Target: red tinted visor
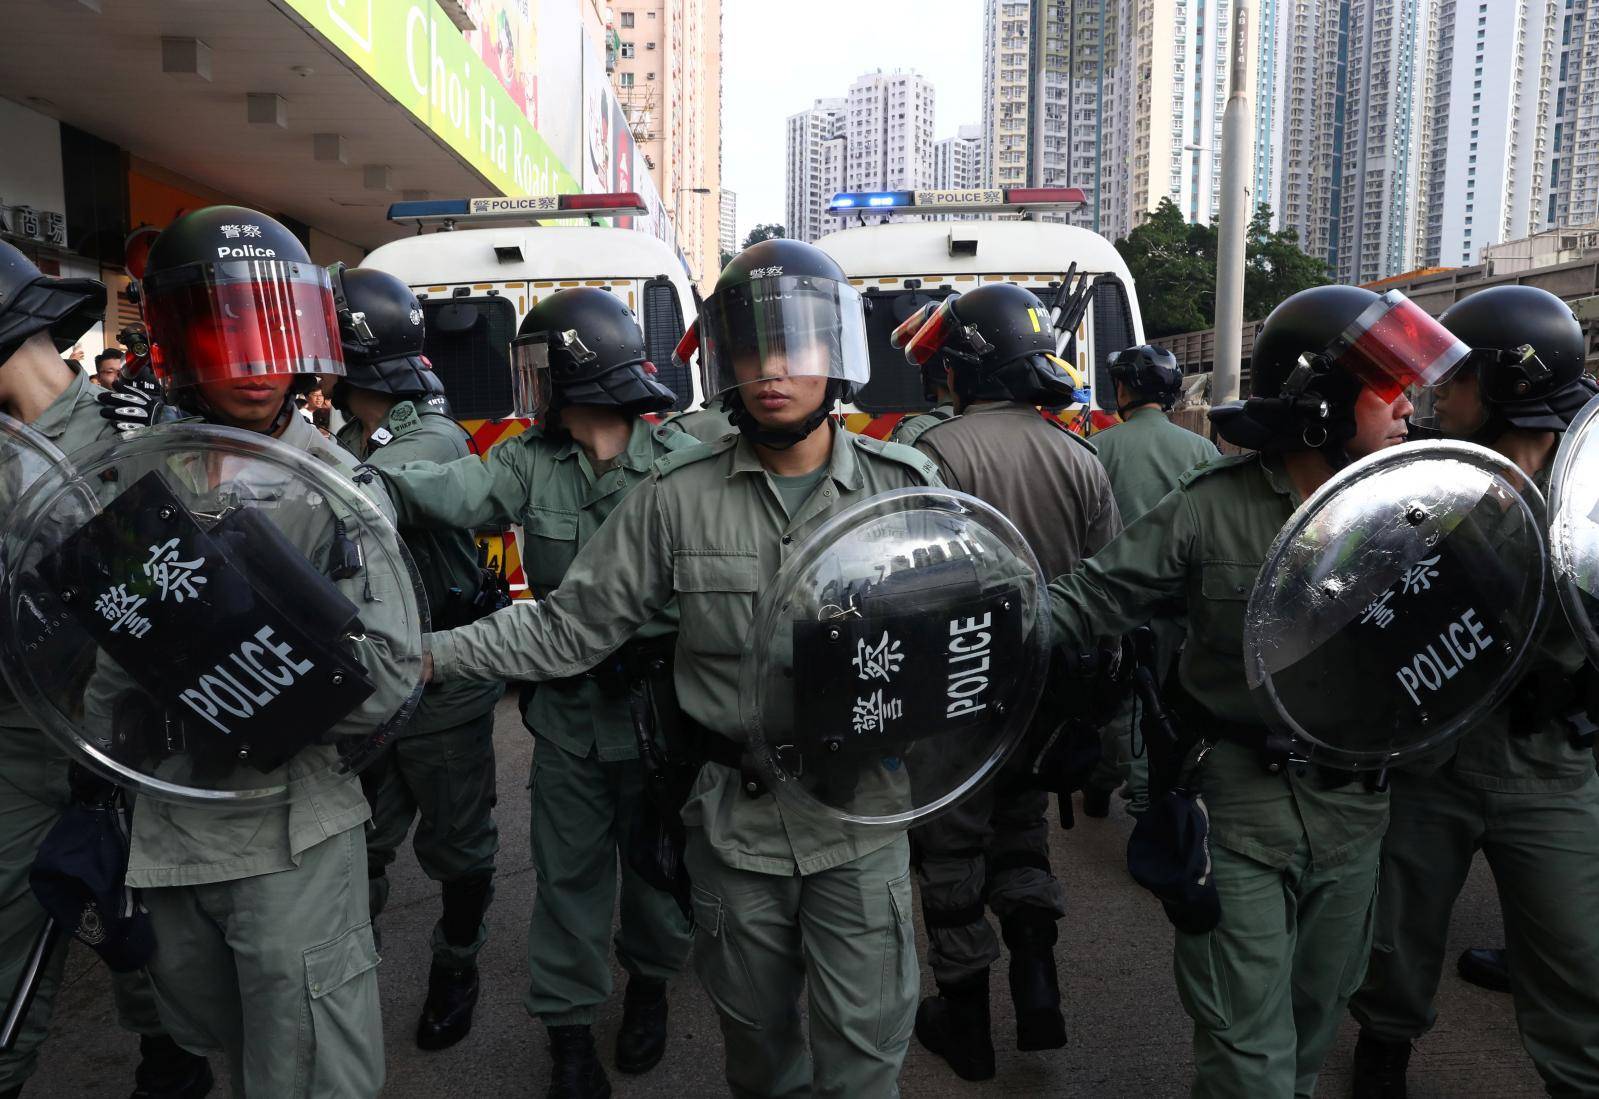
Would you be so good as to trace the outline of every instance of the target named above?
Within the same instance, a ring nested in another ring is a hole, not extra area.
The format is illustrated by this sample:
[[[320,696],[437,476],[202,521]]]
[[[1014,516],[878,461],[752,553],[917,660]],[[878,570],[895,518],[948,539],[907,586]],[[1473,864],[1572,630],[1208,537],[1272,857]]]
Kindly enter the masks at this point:
[[[1410,385],[1429,387],[1447,380],[1469,357],[1472,350],[1431,316],[1397,291],[1389,291],[1365,310],[1325,352],[1326,357],[1361,380],[1385,401],[1392,401]]]
[[[905,357],[912,365],[923,366],[962,328],[954,312],[954,306],[957,296],[953,295],[938,303],[917,330],[904,341],[903,348]],[[896,336],[913,320],[924,311],[919,311],[896,331]]]
[[[194,264],[149,275],[143,282],[143,310],[152,340],[152,366],[174,388],[244,377],[305,374],[341,375],[345,372],[335,304],[328,272],[317,265],[274,261],[242,260],[209,264]]]
[[[916,310],[899,325],[895,328],[890,337],[890,346],[897,350],[903,349],[910,340],[927,320],[929,316],[939,303],[929,302]]]

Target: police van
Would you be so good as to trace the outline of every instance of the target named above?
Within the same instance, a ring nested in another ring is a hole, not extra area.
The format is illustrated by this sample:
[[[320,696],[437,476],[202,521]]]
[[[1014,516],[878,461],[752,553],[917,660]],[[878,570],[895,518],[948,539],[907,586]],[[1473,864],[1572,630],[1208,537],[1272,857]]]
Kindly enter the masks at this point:
[[[360,265],[396,275],[416,292],[425,314],[425,352],[445,386],[453,414],[467,430],[478,453],[526,429],[528,421],[513,418],[510,345],[524,316],[539,300],[561,289],[582,286],[605,288],[624,300],[640,320],[648,354],[661,379],[678,397],[677,409],[700,404],[699,380],[692,368],[673,362],[673,350],[697,314],[695,293],[682,261],[667,243],[648,232],[600,223],[601,219],[643,216],[649,212],[639,193],[617,193],[398,202],[389,207],[389,221],[417,227],[417,235],[378,247]],[[505,539],[503,554],[514,592],[525,592],[513,535]],[[490,552],[502,552],[495,538]]]
[[[1077,226],[1034,220],[1044,211],[1069,212],[1086,201],[1082,189],[1053,187],[839,193],[829,203],[829,213],[854,225],[820,238],[815,244],[837,261],[868,303],[867,325],[872,371],[846,420],[851,429],[884,438],[902,416],[927,409],[921,374],[888,341],[893,330],[923,304],[990,282],[1009,282],[1029,288],[1051,308],[1060,356],[1075,364],[1089,384],[1090,401],[1056,413],[1072,429],[1087,434],[1108,420],[1094,413],[1114,404],[1105,362],[1111,353],[1143,342],[1143,329],[1133,280],[1124,260],[1106,237]],[[925,220],[895,220],[911,215]]]

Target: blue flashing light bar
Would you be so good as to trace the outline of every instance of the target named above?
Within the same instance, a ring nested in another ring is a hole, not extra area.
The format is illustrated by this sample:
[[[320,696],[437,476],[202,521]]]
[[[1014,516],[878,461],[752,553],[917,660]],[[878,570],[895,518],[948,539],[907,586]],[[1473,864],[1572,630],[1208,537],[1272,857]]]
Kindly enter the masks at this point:
[[[1086,196],[1080,188],[1041,187],[1037,188],[987,188],[870,192],[842,192],[834,195],[829,204],[829,212],[836,214],[901,211],[906,212],[978,212],[1011,213],[1032,209],[1074,209],[1086,203]]]

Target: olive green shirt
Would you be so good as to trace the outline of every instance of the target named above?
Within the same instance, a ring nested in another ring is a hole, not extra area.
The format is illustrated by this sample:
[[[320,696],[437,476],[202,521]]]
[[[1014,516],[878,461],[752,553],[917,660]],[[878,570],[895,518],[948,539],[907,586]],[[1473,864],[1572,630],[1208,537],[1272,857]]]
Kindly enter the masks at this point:
[[[381,468],[403,525],[456,528],[515,523],[522,526],[521,560],[530,590],[540,600],[561,586],[574,560],[632,488],[648,478],[657,460],[670,453],[701,446],[692,436],[635,420],[627,446],[607,472],[597,473],[583,448],[569,437],[550,437],[536,426],[491,448],[484,460],[468,457],[446,464],[415,462]],[[638,758],[637,742],[627,698],[604,694],[596,680],[581,677],[594,661],[568,674],[574,678],[538,686],[524,715],[530,729],[580,758],[594,752],[606,762]],[[664,636],[676,630],[677,608],[670,602],[640,624],[636,635],[643,640]]]
[[[1158,408],[1146,406],[1133,411],[1121,424],[1097,433],[1093,439],[1100,460],[1108,475],[1123,522],[1130,523],[1151,509],[1176,485],[1180,475],[1200,464],[1220,457],[1220,451],[1210,440],[1176,425]]]
[[[416,461],[444,463],[472,455],[464,430],[448,416],[427,412],[408,400],[396,403],[369,439],[360,420],[351,420],[338,432],[337,441],[350,453],[381,471]],[[469,530],[459,527],[445,529],[402,524],[399,531],[421,577],[433,622],[438,625],[441,614],[457,613],[478,591],[480,579],[475,542]],[[492,709],[503,693],[503,685],[463,682],[429,686],[403,735],[433,732],[458,726]]]
[[[1255,726],[1264,724],[1248,692],[1243,661],[1244,612],[1257,574],[1274,539],[1299,503],[1278,455],[1250,455],[1217,460],[1183,475],[1177,487],[1078,570],[1051,583],[1050,592],[1058,643],[1085,650],[1097,636],[1122,634],[1170,607],[1187,608],[1190,631],[1178,667],[1181,684],[1204,711],[1224,722]],[[1249,749],[1225,741],[1212,750],[1205,769],[1205,781],[1228,783],[1228,805],[1250,805],[1249,790],[1256,784],[1289,783],[1293,799],[1262,795],[1258,812],[1212,812],[1211,839],[1221,846],[1275,867],[1287,865],[1302,840],[1307,837],[1315,864],[1333,866],[1358,854],[1387,827],[1387,795],[1368,793],[1360,782],[1328,789],[1317,768],[1295,765],[1274,776],[1263,772]]]
[[[782,565],[830,515],[884,491],[938,483],[934,463],[915,451],[828,426],[834,435],[827,478],[791,519],[750,443],[741,436],[670,456],[627,498],[577,557],[558,590],[536,604],[522,603],[462,629],[427,637],[437,677],[550,679],[575,674],[615,650],[675,597],[682,613],[676,648],[675,680],[680,706],[689,717],[723,736],[742,743],[739,676],[758,595],[767,588]],[[700,827],[724,864],[779,876],[828,870],[898,841],[900,833],[890,828],[865,831],[788,815],[770,793],[753,798],[741,791],[737,770],[709,762],[701,771],[683,815],[687,824]]]
[[[662,421],[662,425],[691,436],[700,442],[715,442],[736,432],[727,413],[723,411],[718,400],[715,405],[674,413]]]
[[[953,418],[956,414],[952,402],[942,402],[925,412],[905,415],[895,424],[888,437],[892,441],[908,446],[913,445],[929,429]]]
[[[1030,545],[1047,577],[1068,572],[1115,537],[1124,527],[1105,470],[1095,456],[1095,446],[1043,417],[1035,406],[1014,402],[979,402],[966,407],[962,414],[923,431],[914,445],[937,461],[944,484],[989,503],[1010,519]]]
[[[66,455],[97,441],[114,438],[117,432],[109,421],[100,416],[96,396],[101,390],[75,369],[71,382],[29,427],[53,444]],[[59,759],[65,765],[65,754],[18,702],[4,683],[0,680],[0,755],[7,759],[50,757]],[[25,486],[19,486],[11,498],[12,502]]]
[[[290,804],[222,809],[141,798],[134,813],[127,881],[130,886],[146,888],[198,885],[250,877],[289,869],[297,865],[303,852],[331,837],[363,824],[370,816],[369,804],[355,775],[328,782],[323,778],[339,757],[334,738],[368,735],[395,713],[415,685],[416,662],[397,662],[396,650],[412,651],[414,622],[405,622],[399,577],[371,565],[381,554],[370,545],[363,548],[368,566],[349,579],[331,581],[358,608],[364,638],[355,644],[357,656],[374,684],[374,693],[326,733],[326,742],[302,748],[283,768],[262,780],[310,781]],[[303,418],[293,414],[278,441],[324,462],[340,476],[352,478],[358,462]],[[329,548],[321,533],[297,529],[293,514],[275,510],[271,516],[278,529],[313,562],[325,562]],[[119,668],[91,683],[87,709],[96,722],[109,727],[109,713],[125,684]],[[392,510],[380,484],[374,481],[356,486],[392,519]],[[251,478],[258,494],[272,491],[265,476]],[[173,462],[166,473],[182,478],[182,465]]]

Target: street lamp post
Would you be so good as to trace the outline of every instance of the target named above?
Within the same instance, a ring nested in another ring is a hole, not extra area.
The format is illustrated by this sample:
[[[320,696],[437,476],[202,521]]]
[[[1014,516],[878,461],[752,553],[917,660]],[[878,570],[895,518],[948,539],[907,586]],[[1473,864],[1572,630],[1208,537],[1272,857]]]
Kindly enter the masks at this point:
[[[1230,92],[1223,119],[1220,238],[1218,246],[1215,323],[1216,351],[1211,398],[1213,405],[1239,398],[1241,372],[1243,309],[1248,211],[1248,184],[1251,152],[1248,130],[1249,95],[1247,85],[1248,9],[1241,0],[1234,7]]]
[[[674,217],[673,226],[675,235],[682,223],[681,212],[681,198],[684,193],[691,193],[702,195],[708,195],[712,193],[710,188],[701,186],[677,187],[674,196]],[[691,268],[689,273],[691,282],[697,282],[697,277]],[[682,253],[681,244],[678,249]]]

